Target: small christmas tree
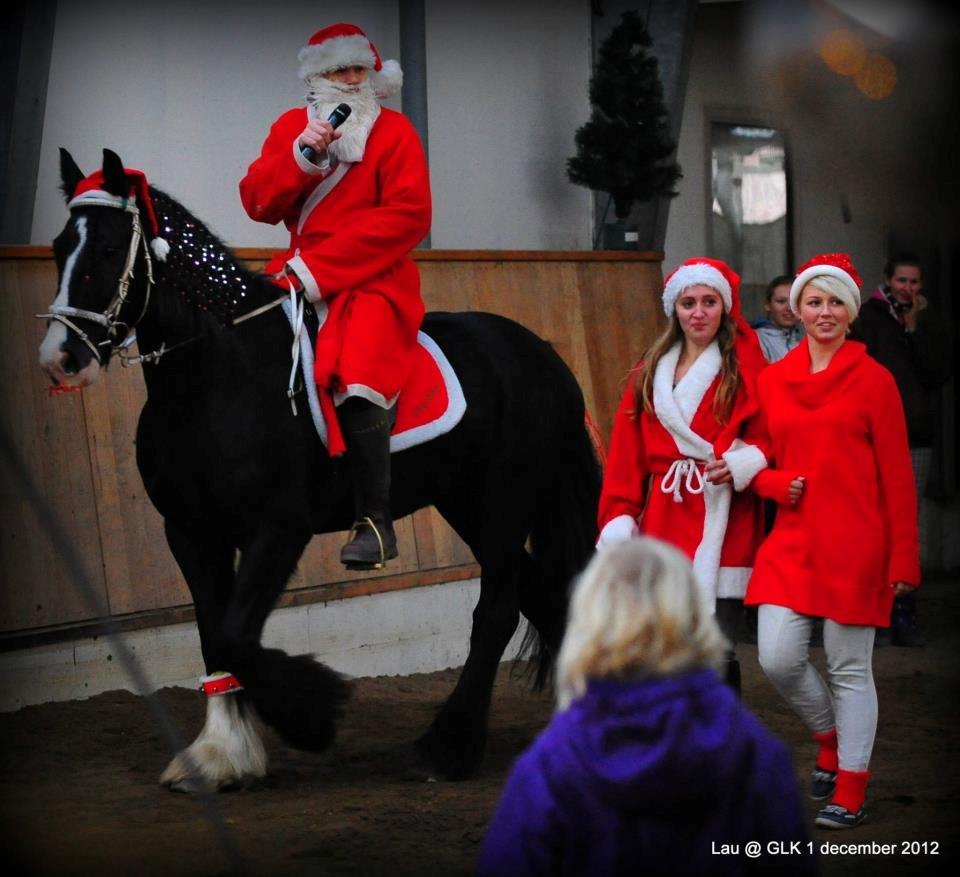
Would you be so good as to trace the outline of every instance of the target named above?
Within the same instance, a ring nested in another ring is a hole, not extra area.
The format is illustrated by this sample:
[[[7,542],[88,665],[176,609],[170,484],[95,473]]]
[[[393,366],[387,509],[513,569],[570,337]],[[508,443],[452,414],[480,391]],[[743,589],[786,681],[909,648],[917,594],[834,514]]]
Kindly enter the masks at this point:
[[[610,194],[618,220],[625,220],[633,204],[666,195],[675,196],[674,184],[682,175],[679,164],[669,160],[676,146],[670,137],[656,58],[648,54],[651,38],[636,12],[628,11],[601,46],[589,88],[589,96],[592,107],[590,120],[575,133],[577,153],[566,165],[571,182]]]

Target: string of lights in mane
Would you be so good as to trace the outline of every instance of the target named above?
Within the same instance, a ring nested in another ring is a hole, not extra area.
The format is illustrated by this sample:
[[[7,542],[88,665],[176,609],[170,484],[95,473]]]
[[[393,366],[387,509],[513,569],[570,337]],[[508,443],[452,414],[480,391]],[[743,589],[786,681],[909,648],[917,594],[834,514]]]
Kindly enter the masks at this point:
[[[254,276],[210,229],[191,214],[178,202],[161,191],[150,187],[161,233],[170,245],[170,250],[161,269],[164,285],[176,290],[177,294],[197,311],[209,313],[223,325],[228,325],[232,320],[250,309],[250,294]]]

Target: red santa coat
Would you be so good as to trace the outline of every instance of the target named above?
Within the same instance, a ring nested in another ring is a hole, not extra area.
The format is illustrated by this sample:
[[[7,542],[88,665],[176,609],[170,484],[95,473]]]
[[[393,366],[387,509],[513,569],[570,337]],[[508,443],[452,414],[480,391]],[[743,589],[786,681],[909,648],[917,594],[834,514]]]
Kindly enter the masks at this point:
[[[616,415],[605,470],[598,517],[600,530],[625,515],[638,523],[638,531],[676,545],[692,559],[698,582],[711,604],[718,597],[743,597],[754,554],[763,533],[762,510],[756,496],[745,490],[758,471],[767,464],[763,450],[743,440],[751,438],[746,429],[756,409],[754,360],[740,360],[743,381],[728,424],[720,424],[713,411],[722,358],[716,341],[701,354],[675,388],[673,382],[680,351],[679,343],[660,359],[654,379],[653,415],[638,407],[634,381],[642,363],[632,373]],[[735,484],[712,485],[702,476],[705,463],[722,457],[727,461]]]
[[[747,604],[780,604],[806,615],[828,618],[841,623],[887,627],[894,595],[891,582],[920,583],[917,526],[917,501],[902,404],[892,375],[867,355],[863,344],[846,340],[825,370],[811,375],[808,343],[802,344],[762,374],[757,384],[764,428],[768,434],[774,467],[758,474],[753,485],[757,492],[779,502],[774,528],[758,552],[746,599]],[[805,477],[804,493],[796,507],[787,504],[787,485],[800,474]]]
[[[361,395],[383,405],[393,402],[408,374],[424,310],[418,271],[409,254],[429,231],[431,216],[429,178],[423,149],[415,129],[403,115],[383,107],[371,129],[362,160],[355,163],[342,162],[332,170],[315,167],[303,158],[295,142],[308,121],[306,107],[288,111],[273,124],[259,158],[251,164],[239,187],[244,208],[252,219],[272,224],[282,221],[290,232],[290,246],[271,260],[264,271],[275,274],[288,264],[303,283],[306,297],[316,303],[321,320],[315,362],[316,385],[333,394]]]

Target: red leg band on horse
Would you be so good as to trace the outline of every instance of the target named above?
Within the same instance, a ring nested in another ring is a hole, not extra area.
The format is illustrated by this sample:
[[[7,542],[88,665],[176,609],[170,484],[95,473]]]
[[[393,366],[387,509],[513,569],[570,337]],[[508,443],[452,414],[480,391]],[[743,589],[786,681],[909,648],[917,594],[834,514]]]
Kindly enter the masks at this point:
[[[815,762],[817,768],[826,771],[836,772],[838,768],[838,742],[836,728],[823,732],[813,732],[813,739],[821,745]]]
[[[213,696],[231,693],[244,689],[239,681],[233,674],[221,671],[219,671],[200,678],[200,687],[207,696]]]
[[[863,805],[870,772],[866,771],[861,772],[847,771],[841,769],[838,772],[835,791],[831,803],[842,806],[852,813],[856,813]]]

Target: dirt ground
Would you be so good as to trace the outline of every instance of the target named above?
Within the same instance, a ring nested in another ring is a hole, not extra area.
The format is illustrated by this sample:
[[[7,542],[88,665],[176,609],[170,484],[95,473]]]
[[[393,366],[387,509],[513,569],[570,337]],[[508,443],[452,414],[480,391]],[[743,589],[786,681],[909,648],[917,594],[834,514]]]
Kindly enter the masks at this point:
[[[504,668],[495,687],[487,758],[477,778],[463,783],[430,782],[418,768],[411,745],[455,683],[456,670],[412,677],[359,680],[335,746],[321,756],[294,752],[269,736],[270,774],[258,787],[222,794],[214,801],[223,823],[218,833],[201,801],[163,789],[156,780],[171,755],[145,700],[121,691],[80,701],[31,707],[0,717],[0,836],[5,864],[19,874],[218,875],[244,870],[252,874],[381,875],[469,875],[510,764],[550,718],[551,703],[547,695],[533,695]],[[960,786],[958,679],[960,675],[960,580],[943,578],[925,584],[922,609],[927,646],[919,649],[880,648],[874,656],[881,708],[866,823],[853,832],[810,831],[814,843],[893,844],[897,852],[885,855],[841,851],[821,857],[823,875],[933,874],[957,863]],[[793,749],[798,777],[805,783],[814,754],[813,745],[756,666],[756,646],[740,645],[746,703]],[[201,726],[204,706],[200,693],[167,688],[156,695],[186,739],[192,739]],[[818,805],[810,801],[811,824]],[[224,836],[235,852],[225,853]]]

